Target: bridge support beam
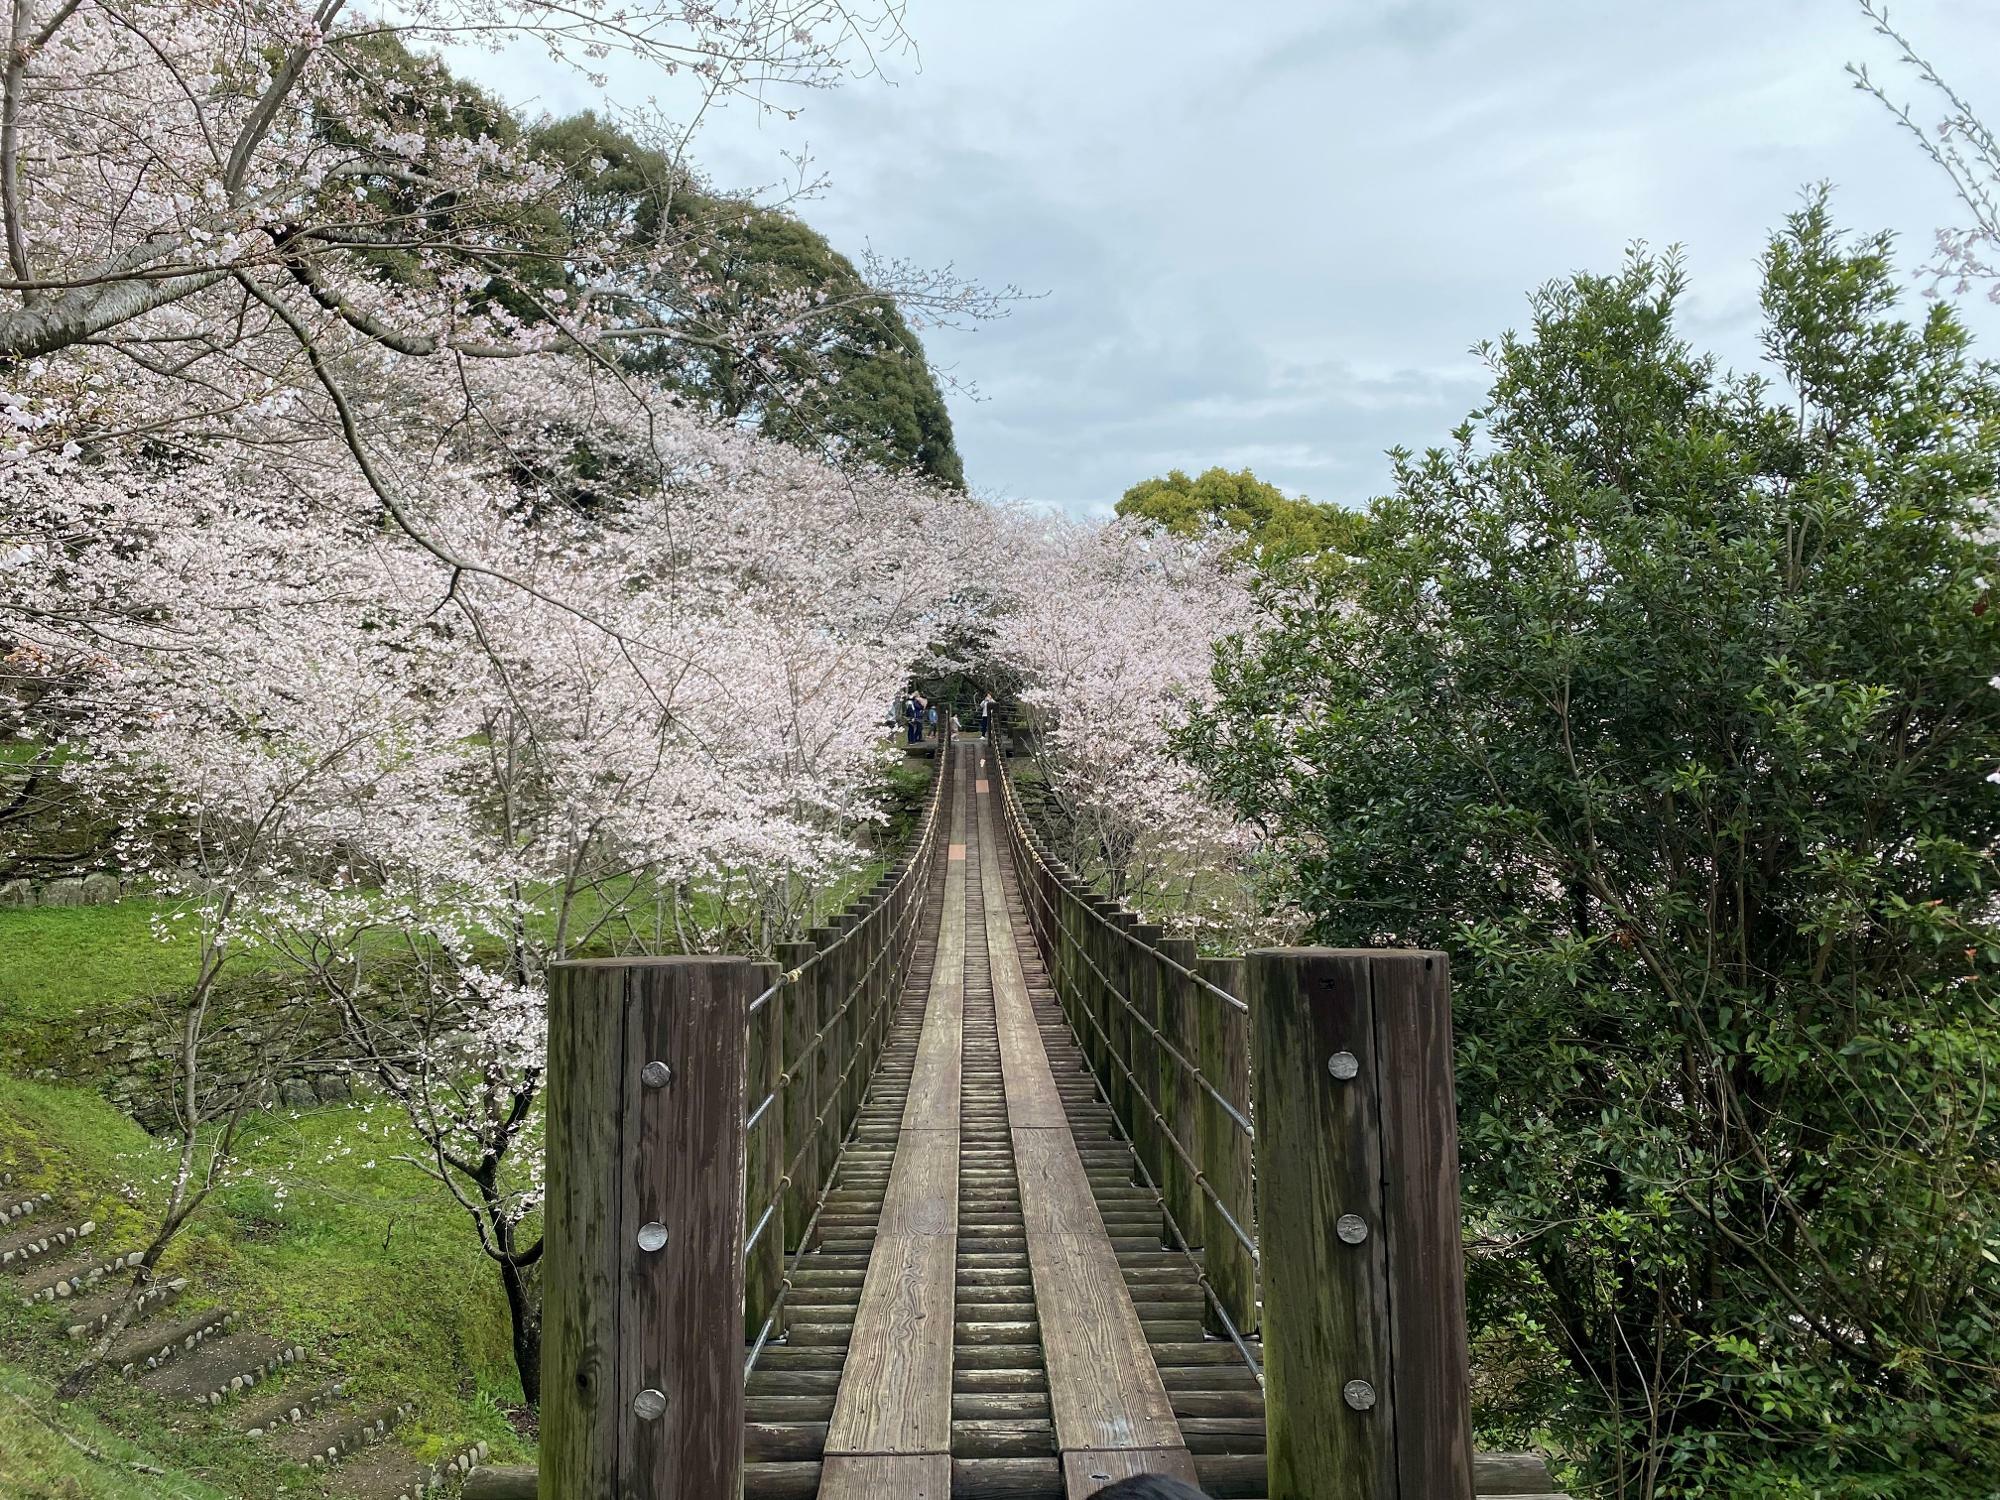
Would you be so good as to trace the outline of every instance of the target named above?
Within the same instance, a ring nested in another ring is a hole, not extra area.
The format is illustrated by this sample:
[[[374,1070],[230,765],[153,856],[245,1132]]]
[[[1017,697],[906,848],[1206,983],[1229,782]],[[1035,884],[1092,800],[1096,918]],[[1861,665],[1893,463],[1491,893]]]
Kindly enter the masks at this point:
[[[1449,985],[1443,953],[1279,948],[1251,953],[1247,963],[1258,1103],[1255,1150],[1260,1195],[1270,1500],[1471,1500],[1474,1492]]]
[[[745,959],[668,958],[557,964],[551,971],[542,1431],[541,1500],[716,1500],[742,1493],[744,1410],[746,1010],[767,970]]]

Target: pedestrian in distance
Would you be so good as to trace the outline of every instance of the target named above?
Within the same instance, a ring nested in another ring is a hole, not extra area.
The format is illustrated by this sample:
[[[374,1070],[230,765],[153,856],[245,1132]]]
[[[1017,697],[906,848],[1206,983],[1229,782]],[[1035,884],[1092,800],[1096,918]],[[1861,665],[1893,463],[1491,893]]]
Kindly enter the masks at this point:
[[[904,700],[903,709],[908,743],[912,745],[920,744],[922,737],[922,701],[921,696],[913,692]]]
[[[997,702],[989,690],[980,699],[978,708],[980,735],[991,738],[992,715]]]

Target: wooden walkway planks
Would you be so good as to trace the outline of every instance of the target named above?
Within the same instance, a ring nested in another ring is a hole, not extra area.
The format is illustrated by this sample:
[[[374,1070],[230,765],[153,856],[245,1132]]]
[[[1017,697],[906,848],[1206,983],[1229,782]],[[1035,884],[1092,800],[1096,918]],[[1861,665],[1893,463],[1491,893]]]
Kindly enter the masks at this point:
[[[1153,1472],[1195,1481],[1196,1473],[1074,1142],[1028,993],[1005,895],[993,801],[984,776],[978,783],[977,847],[1004,1085],[1057,1444],[1062,1454],[1066,1494],[1076,1500],[1132,1473]]]
[[[948,860],[935,963],[897,1146],[828,1431],[819,1493],[823,1500],[885,1500],[886,1495],[948,1499],[960,1137],[967,864],[961,853],[967,812],[963,795],[954,797],[954,857]],[[954,791],[966,784],[962,755]]]

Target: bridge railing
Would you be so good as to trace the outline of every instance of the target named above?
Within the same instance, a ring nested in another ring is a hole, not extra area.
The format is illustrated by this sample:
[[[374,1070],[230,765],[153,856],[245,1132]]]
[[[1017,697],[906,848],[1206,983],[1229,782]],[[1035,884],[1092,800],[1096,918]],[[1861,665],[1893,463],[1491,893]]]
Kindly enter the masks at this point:
[[[923,819],[907,849],[873,887],[804,941],[778,945],[776,964],[736,956],[588,960],[556,965],[550,973],[540,1492],[544,1500],[613,1495],[710,1500],[742,1493],[745,1382],[764,1349],[782,1333],[792,1273],[808,1248],[887,1038],[916,947],[945,823],[946,757],[940,756]]]
[[[1107,1104],[1132,1143],[1140,1177],[1160,1197],[1163,1245],[1185,1251],[1197,1271],[1210,1333],[1232,1340],[1264,1389],[1271,1500],[1469,1500],[1474,1491],[1448,968],[1442,952],[1267,948],[1239,958],[1210,958],[1093,889],[1050,850],[1024,810],[1003,757],[995,769],[1024,906],[1054,989]]]

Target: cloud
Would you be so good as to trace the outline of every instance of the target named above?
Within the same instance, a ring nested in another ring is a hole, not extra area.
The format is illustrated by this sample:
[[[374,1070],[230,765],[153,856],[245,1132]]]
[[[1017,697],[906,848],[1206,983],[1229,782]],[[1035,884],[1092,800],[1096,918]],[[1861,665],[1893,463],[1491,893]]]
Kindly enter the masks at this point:
[[[1293,491],[1358,504],[1387,484],[1386,448],[1443,443],[1485,387],[1469,346],[1523,322],[1532,288],[1574,270],[1613,268],[1632,239],[1687,245],[1693,279],[1684,328],[1740,366],[1756,359],[1755,258],[1804,183],[1832,178],[1845,223],[1901,230],[1913,261],[1955,211],[1946,186],[1841,72],[1848,58],[1895,65],[1847,0],[1681,0],[1669,7],[1575,1],[1273,0],[1224,10],[1190,1],[911,0],[921,62],[807,101],[796,123],[727,109],[696,143],[699,160],[725,184],[752,186],[781,176],[783,153],[809,145],[832,185],[804,214],[845,250],[876,249],[1047,293],[1000,323],[927,335],[933,357],[980,392],[951,404],[970,479],[990,491],[1091,513],[1138,479],[1173,466],[1246,465]],[[1930,46],[1964,92],[2000,121],[2000,9],[1977,0],[1903,0],[1897,18]],[[501,91],[564,109],[586,102],[530,60],[481,65]],[[1981,303],[1967,310],[1990,346],[2000,318]]]

